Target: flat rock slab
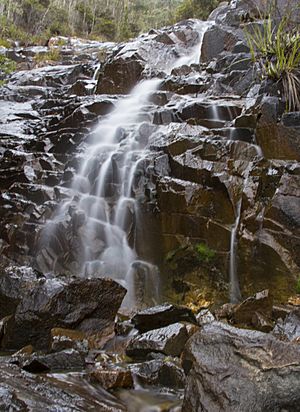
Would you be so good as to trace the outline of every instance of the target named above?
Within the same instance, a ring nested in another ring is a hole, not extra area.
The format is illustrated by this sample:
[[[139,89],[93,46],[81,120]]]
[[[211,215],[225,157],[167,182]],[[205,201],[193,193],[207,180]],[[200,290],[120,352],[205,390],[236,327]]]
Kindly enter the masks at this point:
[[[188,373],[183,412],[218,411],[234,412],[275,411],[298,411],[300,403],[300,345],[279,341],[271,335],[260,332],[240,329],[218,322],[214,322],[206,325],[188,341],[183,357],[184,370]]]

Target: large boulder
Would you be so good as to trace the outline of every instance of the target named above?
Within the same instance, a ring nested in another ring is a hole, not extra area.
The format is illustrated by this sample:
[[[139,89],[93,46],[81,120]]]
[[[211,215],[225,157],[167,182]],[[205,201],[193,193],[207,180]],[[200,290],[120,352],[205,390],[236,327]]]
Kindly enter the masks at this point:
[[[68,282],[57,279],[43,279],[36,281],[33,287],[27,289],[19,304],[2,340],[2,347],[18,349],[30,343],[37,348],[49,348],[51,337],[51,329],[56,328],[78,329],[90,334],[94,334],[104,329],[111,328],[126,291],[121,285],[110,279],[79,279]]]
[[[185,369],[188,374],[183,407],[183,412],[218,411],[230,412],[277,411],[295,411],[299,409],[300,399],[300,346],[293,344],[279,341],[271,335],[260,332],[239,329],[217,322],[213,322],[202,327],[188,342],[184,354],[183,362]]]

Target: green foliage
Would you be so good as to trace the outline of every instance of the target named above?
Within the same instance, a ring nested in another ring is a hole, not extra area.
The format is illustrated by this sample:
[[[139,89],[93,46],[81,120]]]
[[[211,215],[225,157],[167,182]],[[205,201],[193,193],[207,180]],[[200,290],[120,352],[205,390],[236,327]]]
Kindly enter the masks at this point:
[[[68,36],[73,35],[84,37],[98,37],[113,41],[126,40],[152,28],[159,28],[173,23],[178,20],[189,18],[200,18],[205,19],[213,8],[218,4],[219,0],[99,0],[0,0],[0,39],[5,39],[17,40],[27,45],[35,43],[41,44],[54,35]]]
[[[0,37],[0,47],[2,47],[9,48],[11,44],[10,43],[8,40],[4,39],[1,39]]]
[[[53,48],[48,52],[43,54],[41,53],[36,55],[35,60],[37,63],[41,63],[51,61],[58,61],[61,59],[60,50],[57,48]]]
[[[205,20],[209,15],[219,4],[219,0],[185,0],[176,8],[175,18],[177,21],[192,18],[196,18],[200,19]]]
[[[285,16],[277,26],[272,20],[271,14],[264,21],[263,25],[254,26],[252,32],[245,32],[252,57],[253,62],[257,63],[261,70],[263,77],[271,79],[282,85],[284,97],[288,111],[296,111],[300,110],[300,31],[296,28],[291,28],[289,22],[289,17]]]
[[[0,17],[0,37],[2,42],[4,42],[8,40],[8,39],[16,41],[25,42],[28,38],[28,33],[21,29],[11,22],[5,17],[4,16]]]
[[[2,55],[0,55],[0,76],[2,77],[7,75],[11,73],[16,70],[16,63],[10,59],[9,59]]]
[[[206,244],[202,243],[199,243],[195,245],[195,250],[197,254],[198,260],[201,262],[207,263],[211,263],[214,259],[216,255],[216,252],[208,247]]]
[[[296,293],[299,294],[300,294],[300,277],[299,277],[297,282],[296,285]]]
[[[98,34],[102,35],[108,40],[113,41],[116,36],[117,31],[117,27],[115,21],[112,19],[104,17],[101,17],[97,19],[94,29],[94,34]]]

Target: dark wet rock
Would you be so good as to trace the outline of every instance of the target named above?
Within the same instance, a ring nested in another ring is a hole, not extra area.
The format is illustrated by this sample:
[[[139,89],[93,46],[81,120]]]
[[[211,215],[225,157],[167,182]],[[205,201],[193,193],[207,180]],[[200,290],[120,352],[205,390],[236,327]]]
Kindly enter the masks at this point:
[[[278,320],[278,319],[285,320],[285,319],[294,309],[295,308],[291,305],[274,305],[272,309],[272,315],[273,319]]]
[[[204,410],[211,411],[220,410],[233,411],[242,410],[246,412],[255,411],[263,411],[297,410],[300,399],[300,346],[279,341],[271,335],[260,332],[239,329],[216,322],[205,326],[188,341],[183,358],[183,363],[185,370],[188,374],[183,407],[183,411],[200,411]]]
[[[111,62],[107,62],[99,79],[96,91],[99,94],[125,94],[129,93],[132,88],[142,79],[142,73],[145,67],[145,64],[142,59],[138,56],[134,56],[129,59],[124,58],[116,59]]]
[[[166,359],[158,359],[150,361],[132,365],[131,368],[132,373],[136,376],[141,384],[148,385],[157,385],[175,389],[183,389],[185,385],[186,378],[183,370],[177,358],[171,359],[169,357]]]
[[[26,267],[8,266],[0,276],[0,319],[10,315],[14,314],[18,305],[23,297],[31,288],[35,286],[36,280],[36,275],[32,269]]]
[[[254,129],[256,126],[256,118],[254,115],[250,114],[243,114],[237,117],[236,118],[234,123],[235,125],[235,127],[242,128],[249,128]]]
[[[94,388],[91,393],[91,386],[84,377],[69,377],[70,381],[52,377],[43,376],[36,376],[21,370],[17,366],[9,364],[0,363],[0,407],[2,411],[9,412],[12,410],[26,411],[30,410],[54,412],[58,410],[69,412],[77,411],[82,412],[89,410],[98,410],[110,412],[118,412],[125,411],[125,407],[114,397],[108,393]]]
[[[53,371],[77,370],[81,370],[84,368],[85,364],[83,356],[77,351],[72,349],[66,350],[46,355],[34,355],[27,359],[21,362],[22,369],[28,372],[33,373],[39,373]]]
[[[283,111],[280,103],[278,97],[264,97],[260,105],[259,110],[260,115],[256,131],[257,142],[261,147],[265,157],[268,158],[300,160],[300,153],[299,149],[300,145],[300,137],[298,121],[296,116],[291,114],[284,116],[281,123],[278,122],[280,115]]]
[[[142,358],[152,352],[159,352],[167,355],[176,356],[180,355],[189,336],[186,326],[180,323],[176,323],[159,329],[155,329],[137,336],[131,339],[126,349],[126,352],[128,356],[136,358]]]
[[[53,279],[37,281],[32,289],[27,290],[17,308],[11,330],[6,333],[2,340],[2,346],[6,348],[20,348],[25,345],[31,343],[37,348],[50,348],[50,332],[54,327],[79,329],[91,335],[109,327],[114,323],[114,319],[125,294],[125,289],[114,281],[109,279],[77,280],[66,283],[64,281]]]
[[[289,313],[287,317],[283,320],[279,319],[279,320],[275,326],[273,333],[275,336],[285,340],[291,341],[296,343],[300,343],[300,308],[297,309]]]
[[[251,321],[254,328],[254,329],[267,333],[272,331],[274,327],[274,324],[272,320],[268,317],[261,313],[257,311],[253,314],[253,316]]]
[[[243,39],[243,34],[242,30],[234,30],[229,27],[221,27],[216,25],[208,29],[205,33],[203,39],[201,54],[201,62],[209,62],[223,52],[231,52],[237,43]]]
[[[260,315],[264,316],[271,319],[272,313],[272,308],[273,302],[268,290],[261,291],[263,292],[258,292],[255,296],[247,298],[247,299],[235,307],[233,310],[232,318],[233,322],[239,325],[246,325],[250,326],[259,325],[259,319]]]
[[[281,121],[284,126],[291,127],[300,127],[300,112],[291,112],[287,113],[284,113],[282,117]]]
[[[99,383],[104,389],[109,390],[123,388],[133,388],[133,380],[132,375],[130,370],[124,369],[119,367],[107,368],[100,366],[90,372],[90,376],[92,381]]]
[[[132,318],[132,322],[139,331],[143,333],[151,330],[161,328],[167,326],[176,322],[185,321],[193,323],[197,323],[195,317],[191,310],[186,307],[167,303],[165,304],[146,309],[139,312]]]

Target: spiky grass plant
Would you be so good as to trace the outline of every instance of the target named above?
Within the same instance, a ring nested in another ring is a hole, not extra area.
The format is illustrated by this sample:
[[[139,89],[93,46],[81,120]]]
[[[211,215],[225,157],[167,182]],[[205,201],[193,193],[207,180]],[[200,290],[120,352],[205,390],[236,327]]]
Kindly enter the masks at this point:
[[[287,16],[282,19],[280,23],[276,25],[272,20],[270,15],[263,21],[263,25],[258,25],[254,26],[252,32],[247,31],[246,36],[250,50],[253,62],[257,63],[260,68],[263,77],[271,79],[282,85],[283,93],[288,111],[300,111],[300,32],[296,28],[290,29],[289,20]]]

